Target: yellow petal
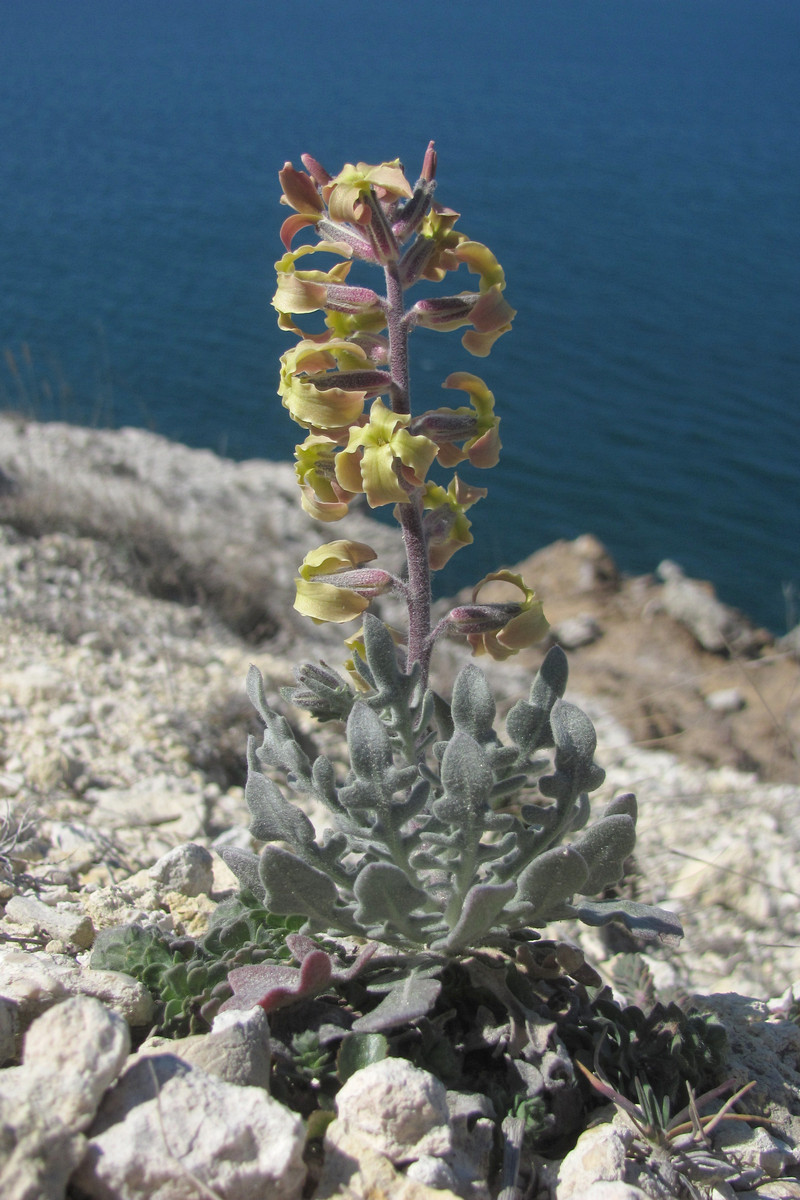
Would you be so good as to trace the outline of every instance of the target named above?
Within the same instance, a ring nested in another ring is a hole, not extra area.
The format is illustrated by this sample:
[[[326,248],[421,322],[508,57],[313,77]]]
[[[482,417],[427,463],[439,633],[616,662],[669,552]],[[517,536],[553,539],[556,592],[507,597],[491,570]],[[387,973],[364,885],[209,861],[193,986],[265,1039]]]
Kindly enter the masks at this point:
[[[484,291],[494,285],[505,286],[505,276],[503,270],[495,256],[485,245],[477,242],[463,241],[454,251],[456,258],[461,262],[466,263],[470,272],[481,275],[480,291]]]
[[[366,448],[361,463],[361,473],[364,491],[370,507],[376,507],[384,504],[408,501],[408,492],[402,487],[394,468],[396,457],[390,444]]]
[[[326,622],[343,623],[354,619],[362,614],[369,604],[368,600],[354,592],[344,588],[338,588],[331,584],[305,580],[298,577],[295,581],[296,587],[296,595],[293,607],[302,614],[311,618],[318,623]]]
[[[347,539],[339,539],[332,542],[323,544],[307,553],[299,570],[303,579],[308,580],[319,574],[330,574],[340,570],[349,570],[376,559],[377,554],[369,545]]]

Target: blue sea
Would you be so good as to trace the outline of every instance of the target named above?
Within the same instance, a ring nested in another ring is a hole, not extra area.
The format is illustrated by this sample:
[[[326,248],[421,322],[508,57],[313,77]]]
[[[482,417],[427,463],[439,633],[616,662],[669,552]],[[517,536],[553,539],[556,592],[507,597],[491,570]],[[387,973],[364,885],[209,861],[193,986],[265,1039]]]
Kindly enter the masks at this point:
[[[593,531],[627,572],[649,572],[666,556],[715,583],[721,597],[779,633],[798,618],[800,575],[800,6],[796,0],[506,0],[502,3],[350,0],[281,6],[262,0],[2,0],[0,21],[0,405],[81,423],[137,425],[236,457],[288,458],[300,436],[275,397],[277,357],[291,342],[274,325],[272,264],[280,254],[277,170],[307,150],[335,171],[347,160],[375,162],[399,156],[415,179],[428,138],[438,141],[440,200],[463,213],[460,228],[491,246],[505,267],[516,326],[484,361],[468,357],[457,334],[416,333],[411,343],[416,410],[447,402],[439,382],[452,370],[475,370],[495,392],[504,442],[503,469],[488,473],[489,498],[472,510],[477,543],[457,556],[437,583],[442,594],[557,538]]]

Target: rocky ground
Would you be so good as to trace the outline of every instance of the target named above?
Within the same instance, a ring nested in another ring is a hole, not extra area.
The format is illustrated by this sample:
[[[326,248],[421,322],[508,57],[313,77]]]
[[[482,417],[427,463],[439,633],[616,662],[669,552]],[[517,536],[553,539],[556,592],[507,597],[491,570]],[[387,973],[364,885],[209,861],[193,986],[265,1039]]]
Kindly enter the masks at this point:
[[[259,1079],[246,1073],[196,1090],[206,1069],[163,1054],[154,1065],[128,1058],[127,1030],[148,1025],[148,994],[121,977],[98,980],[84,962],[98,930],[138,918],[194,933],[233,881],[214,849],[245,838],[243,749],[248,731],[258,731],[242,689],[249,662],[260,666],[274,700],[297,658],[339,655],[339,631],[307,628],[291,611],[295,567],[306,550],[331,536],[301,513],[290,466],[257,462],[235,464],[136,430],[96,431],[0,418],[0,794],[6,804],[0,827],[0,1020],[6,1063],[18,1062],[21,1030],[33,1022],[23,1064],[0,1071],[0,1121],[16,1134],[0,1146],[4,1196],[92,1197],[299,1196],[303,1190],[302,1131],[266,1092],[254,1111],[236,1106]],[[642,817],[630,891],[679,911],[687,933],[681,948],[649,955],[650,967],[663,994],[716,993],[743,1073],[758,1079],[759,1104],[778,1122],[741,1179],[738,1195],[790,1196],[800,1127],[800,1041],[790,988],[800,982],[800,896],[796,888],[800,666],[790,638],[780,644],[716,601],[707,585],[684,579],[674,564],[661,564],[651,577],[622,578],[601,546],[589,536],[538,551],[523,566],[570,658],[571,694],[590,712],[598,731],[598,759],[609,773],[595,804],[624,789],[638,792]],[[365,1136],[363,1117],[339,1117],[318,1195],[426,1195],[432,1182],[478,1197],[480,1184],[453,1173],[460,1117],[441,1095],[424,1093],[429,1154],[407,1130],[389,1153],[388,1115],[380,1139],[359,1151],[360,1181],[343,1182],[342,1161]],[[231,1141],[195,1161],[174,1148],[210,1136],[206,1126],[172,1128],[166,1114],[229,1111]],[[501,706],[526,693],[542,646],[508,663],[488,666]],[[614,1197],[652,1195],[619,1135],[598,1178],[618,1182]],[[254,1156],[240,1174],[215,1175],[213,1163],[235,1161],[246,1128],[281,1144],[281,1169]],[[569,1168],[543,1167],[528,1195],[602,1198]],[[109,1147],[121,1131],[166,1146],[155,1176]],[[64,1042],[58,1119],[48,1125],[38,1103],[54,1071],[46,1049]],[[390,559],[397,553],[391,531],[361,516],[346,530]],[[609,981],[624,942],[582,937],[586,954]],[[77,1027],[107,1055],[77,1062],[69,1031]],[[440,657],[438,683],[446,688],[464,654],[449,645]],[[298,730],[317,745],[334,737],[295,714]],[[392,1164],[411,1160],[435,1163],[401,1175]],[[733,1196],[732,1184],[720,1184],[714,1195]],[[16,1141],[3,1177],[1,1155]]]

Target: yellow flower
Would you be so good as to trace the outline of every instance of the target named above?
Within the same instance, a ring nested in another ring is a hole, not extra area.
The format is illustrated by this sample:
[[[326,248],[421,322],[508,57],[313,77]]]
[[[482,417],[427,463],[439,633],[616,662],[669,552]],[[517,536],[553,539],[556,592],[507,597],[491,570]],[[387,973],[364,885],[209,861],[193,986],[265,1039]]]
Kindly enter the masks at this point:
[[[294,236],[301,228],[316,224],[324,212],[324,205],[315,182],[309,175],[294,168],[292,163],[288,162],[278,174],[283,190],[280,202],[288,205],[296,210],[296,214],[288,218],[283,224],[280,233],[281,239],[288,250]]]
[[[337,521],[347,514],[349,502],[354,496],[340,486],[335,476],[335,455],[341,444],[329,436],[310,434],[304,443],[295,447],[296,466],[295,470],[301,490],[301,505],[310,516],[324,522]]]
[[[342,244],[322,242],[315,246],[305,245],[287,253],[275,264],[278,280],[278,287],[272,303],[279,313],[289,314],[308,313],[325,308],[327,297],[327,285],[343,283],[352,265],[350,261],[336,263],[330,270],[295,270],[296,260],[307,254],[325,250],[348,259],[351,253],[350,248]]]
[[[475,419],[475,432],[465,441],[462,450],[452,444],[444,444],[439,447],[438,460],[442,466],[451,467],[467,458],[473,466],[484,469],[493,467],[498,463],[501,446],[499,435],[499,418],[494,415],[494,396],[482,379],[468,372],[455,372],[444,381],[443,387],[464,390],[469,394],[473,409],[463,408],[448,411],[461,415],[472,415]]]
[[[326,371],[355,370],[368,366],[366,352],[354,342],[333,338],[321,343],[305,338],[293,349],[281,356],[281,375],[278,391],[284,405],[298,424],[310,429],[345,429],[362,416],[367,390],[349,389],[337,387],[316,387],[313,376],[321,383]]]
[[[388,573],[377,568],[364,567],[376,557],[376,552],[366,544],[345,540],[338,540],[321,546],[306,555],[299,569],[299,577],[295,579],[296,593],[294,609],[318,623],[328,622],[343,623],[358,617],[368,606],[371,598],[389,589],[394,581]]]
[[[476,656],[487,653],[496,660],[503,660],[542,639],[549,628],[541,603],[519,574],[506,570],[500,570],[484,577],[473,589],[472,598],[475,607],[481,589],[491,581],[507,582],[522,591],[524,598],[521,602],[479,605],[472,614],[476,627],[480,624],[478,617],[483,616],[484,630],[467,633],[467,638]],[[456,609],[451,615],[455,618],[453,627],[458,628],[458,614],[460,610]]]
[[[378,400],[371,405],[369,424],[351,427],[347,447],[336,456],[336,476],[341,486],[350,492],[363,491],[371,508],[388,503],[408,502],[410,488],[423,486],[426,473],[437,453],[437,445],[425,436],[410,434],[406,428],[411,418],[407,415],[395,414]],[[401,478],[408,486],[404,487]]]
[[[345,165],[338,175],[322,187],[322,196],[327,205],[331,220],[349,222],[359,225],[371,224],[372,210],[367,198],[372,189],[379,199],[410,198],[413,193],[398,159],[375,166],[362,163]]]
[[[436,484],[428,483],[424,492],[423,504],[426,514],[424,521],[429,563],[432,570],[440,570],[458,549],[472,543],[471,524],[464,511],[478,500],[486,497],[487,489],[470,487],[454,475],[447,490]]]
[[[483,244],[464,239],[454,250],[454,255],[460,263],[466,263],[470,272],[481,275],[480,292],[486,291],[491,287],[497,286],[502,290],[505,286],[505,278],[504,271],[493,253]]]

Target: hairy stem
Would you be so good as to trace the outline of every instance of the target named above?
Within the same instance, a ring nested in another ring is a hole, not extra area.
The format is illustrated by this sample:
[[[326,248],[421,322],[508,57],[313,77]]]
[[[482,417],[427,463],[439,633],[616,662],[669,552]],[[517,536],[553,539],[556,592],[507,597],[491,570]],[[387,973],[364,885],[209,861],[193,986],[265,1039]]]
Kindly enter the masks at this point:
[[[416,661],[421,665],[423,687],[427,679],[432,646],[430,641],[431,623],[431,574],[422,519],[421,489],[417,489],[409,495],[409,502],[398,505],[408,568],[408,628],[407,671]],[[393,412],[405,415],[410,414],[408,331],[404,318],[403,290],[397,262],[389,262],[385,268],[387,295],[387,325],[389,341],[389,364],[393,382],[391,394]]]

